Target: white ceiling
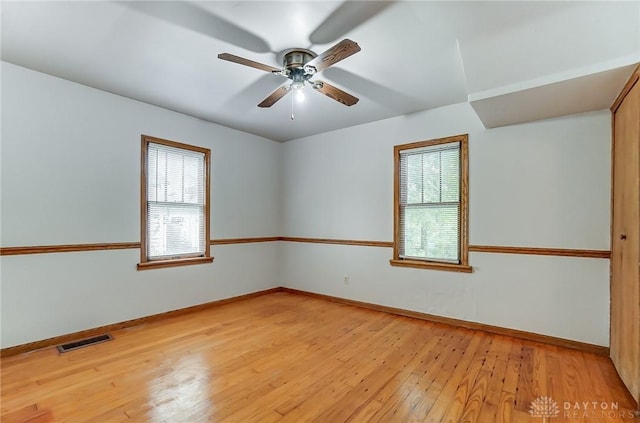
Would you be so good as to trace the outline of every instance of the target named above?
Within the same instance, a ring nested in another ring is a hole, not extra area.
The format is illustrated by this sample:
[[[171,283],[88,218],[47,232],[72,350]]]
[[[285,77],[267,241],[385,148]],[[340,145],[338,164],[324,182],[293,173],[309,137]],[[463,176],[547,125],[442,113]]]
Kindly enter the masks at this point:
[[[277,140],[282,141],[469,100],[486,127],[497,126],[609,107],[636,63],[640,61],[640,1],[566,2],[515,2],[357,1],[353,2],[301,1],[125,2],[85,1],[60,2],[1,2],[2,60],[124,96]],[[217,59],[219,53],[226,52],[280,68],[279,53],[293,47],[310,48],[319,54],[346,37],[358,42],[362,51],[321,72],[315,79],[322,79],[360,98],[357,104],[349,108],[307,88],[304,103],[292,102],[289,95],[270,108],[260,108],[256,105],[287,80],[259,70]],[[296,120],[289,120],[293,103]]]

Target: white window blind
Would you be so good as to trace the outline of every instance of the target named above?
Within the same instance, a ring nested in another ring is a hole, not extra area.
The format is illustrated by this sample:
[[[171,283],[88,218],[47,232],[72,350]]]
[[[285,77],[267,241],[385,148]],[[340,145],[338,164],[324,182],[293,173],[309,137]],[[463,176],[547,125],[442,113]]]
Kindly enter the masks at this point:
[[[399,252],[399,258],[460,263],[460,181],[461,177],[460,166],[460,142],[454,142],[400,151]]]
[[[205,187],[206,175],[205,154],[197,151],[172,147],[163,144],[149,143],[147,154],[147,256],[149,260],[204,256],[206,250],[205,227]]]

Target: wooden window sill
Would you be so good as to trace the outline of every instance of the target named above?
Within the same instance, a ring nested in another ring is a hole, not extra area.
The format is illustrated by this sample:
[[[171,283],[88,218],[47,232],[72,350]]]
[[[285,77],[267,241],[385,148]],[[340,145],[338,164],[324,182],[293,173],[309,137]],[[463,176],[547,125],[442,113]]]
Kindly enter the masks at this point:
[[[399,259],[391,259],[390,262],[391,266],[407,267],[428,269],[437,270],[460,272],[467,273],[472,273],[473,269],[470,265],[457,264],[445,263],[433,262],[417,260]]]
[[[145,270],[157,268],[163,268],[190,265],[209,263],[213,262],[214,257],[195,257],[193,258],[188,258],[168,260],[160,260],[144,262],[138,263],[137,268],[139,270]]]

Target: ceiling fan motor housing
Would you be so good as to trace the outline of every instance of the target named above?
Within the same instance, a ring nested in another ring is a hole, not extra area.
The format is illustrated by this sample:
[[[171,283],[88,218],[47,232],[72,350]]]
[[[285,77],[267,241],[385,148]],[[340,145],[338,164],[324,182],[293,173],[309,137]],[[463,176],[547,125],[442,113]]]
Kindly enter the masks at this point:
[[[295,49],[287,52],[283,55],[283,68],[291,70],[302,68],[307,63],[317,56],[314,52],[304,49]]]
[[[304,87],[304,83],[310,79],[315,72],[315,68],[304,65],[317,56],[314,52],[304,49],[291,49],[293,50],[286,51],[283,56],[283,75],[292,80],[294,82],[286,89],[300,89]]]

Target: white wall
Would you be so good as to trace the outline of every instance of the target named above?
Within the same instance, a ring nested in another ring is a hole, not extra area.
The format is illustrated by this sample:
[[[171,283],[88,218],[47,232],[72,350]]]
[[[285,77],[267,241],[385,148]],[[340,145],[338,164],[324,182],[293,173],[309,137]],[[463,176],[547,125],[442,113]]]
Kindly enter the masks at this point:
[[[2,184],[2,247],[86,243],[135,242],[140,240],[139,225],[140,134],[146,134],[210,148],[212,152],[211,238],[274,236],[280,235],[281,202],[280,165],[282,144],[2,62],[2,81],[1,178]],[[280,242],[221,246],[212,246],[215,263],[178,268],[136,271],[140,250],[129,250],[6,256],[1,258],[2,308],[2,348],[272,287],[279,285]]]
[[[604,111],[490,130],[484,129],[469,105],[465,103],[354,127],[288,142],[284,146],[284,235],[291,236],[391,241],[393,226],[393,145],[465,133],[470,135],[470,244],[486,245],[609,250],[610,158],[610,114]],[[283,248],[283,282],[286,286],[320,293],[608,346],[609,306],[609,260],[601,259],[474,253],[469,254],[473,274],[390,267],[392,249],[386,248],[288,243]],[[350,285],[343,285],[343,275],[350,275]]]
[[[9,246],[139,241],[139,199],[140,133],[207,147],[212,149],[212,238],[292,236],[392,241],[393,145],[463,133],[470,133],[470,244],[591,249],[609,249],[610,117],[605,111],[485,131],[467,103],[353,127],[282,144],[8,64],[2,63],[2,127],[1,132],[2,246]],[[212,247],[213,264],[136,272],[139,250],[127,250],[11,256],[1,257],[2,348],[281,285],[359,300],[608,346],[608,260],[598,259],[471,253],[472,274],[390,267],[390,248],[273,242]],[[350,285],[343,285],[343,275],[350,275]]]

